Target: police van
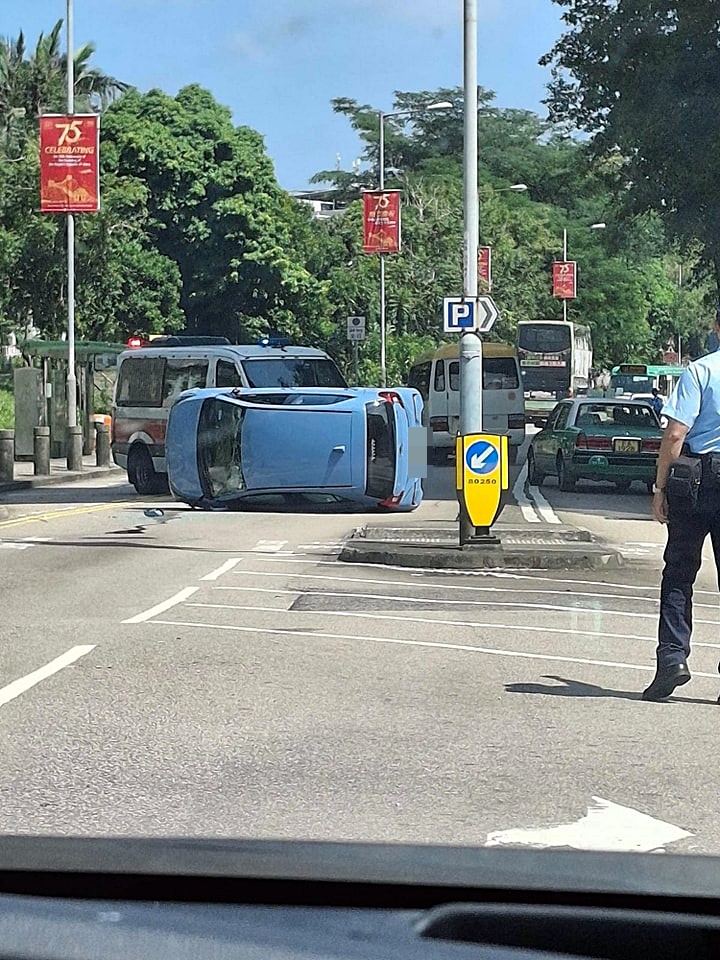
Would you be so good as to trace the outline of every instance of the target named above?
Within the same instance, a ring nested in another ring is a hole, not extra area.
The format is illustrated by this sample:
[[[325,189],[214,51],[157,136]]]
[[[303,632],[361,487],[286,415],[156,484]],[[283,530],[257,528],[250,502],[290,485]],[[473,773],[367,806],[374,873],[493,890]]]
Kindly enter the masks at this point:
[[[409,371],[406,383],[419,391],[424,401],[424,423],[429,427],[432,458],[437,463],[442,463],[454,451],[460,423],[460,376],[459,343],[451,343],[418,357]],[[483,427],[484,432],[508,437],[508,454],[511,464],[516,461],[519,448],[525,440],[525,403],[517,354],[513,345],[507,343],[483,342],[483,391],[482,395]]]
[[[347,383],[332,359],[323,350],[288,345],[284,340],[265,338],[255,345],[235,345],[225,338],[168,336],[156,338],[146,343],[134,338],[129,349],[120,354],[112,410],[112,452],[115,463],[126,470],[130,481],[141,495],[165,490],[167,477],[165,438],[170,407],[184,390],[199,387],[247,387],[256,388],[279,387],[347,387]]]

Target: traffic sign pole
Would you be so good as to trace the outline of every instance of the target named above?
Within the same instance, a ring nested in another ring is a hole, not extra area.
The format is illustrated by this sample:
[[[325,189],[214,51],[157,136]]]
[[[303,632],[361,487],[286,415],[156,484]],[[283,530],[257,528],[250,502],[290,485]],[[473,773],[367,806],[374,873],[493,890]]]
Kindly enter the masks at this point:
[[[347,319],[347,339],[352,343],[352,350],[353,366],[355,385],[358,386],[359,376],[359,343],[366,337],[365,316],[349,316]]]
[[[463,189],[464,213],[464,264],[463,293],[466,298],[476,298],[478,291],[477,263],[479,238],[478,155],[477,33],[478,25],[477,0],[464,0],[464,174]],[[482,405],[482,341],[474,331],[462,335],[460,343],[460,435],[481,434],[483,430]],[[475,530],[461,496],[460,501],[460,544],[465,544],[474,534]]]

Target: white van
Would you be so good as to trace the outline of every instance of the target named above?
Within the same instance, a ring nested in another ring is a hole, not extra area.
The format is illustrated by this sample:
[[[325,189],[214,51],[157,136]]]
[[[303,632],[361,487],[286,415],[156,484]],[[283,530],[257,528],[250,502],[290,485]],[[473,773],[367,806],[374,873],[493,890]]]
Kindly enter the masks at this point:
[[[452,343],[418,357],[409,371],[407,383],[419,391],[424,399],[423,423],[430,427],[433,461],[442,463],[455,449],[455,440],[459,430],[460,409],[459,374],[459,343]],[[510,462],[515,463],[519,448],[525,440],[525,405],[519,365],[515,348],[508,343],[483,342],[483,428],[487,433],[508,436]]]
[[[281,387],[312,386],[347,387],[347,383],[332,359],[321,349],[276,345],[284,342],[264,339],[257,345],[234,345],[224,338],[171,336],[150,341],[148,345],[139,345],[120,354],[112,410],[112,452],[115,463],[127,470],[129,479],[140,495],[164,490],[166,482],[165,436],[170,407],[183,390],[198,387]]]

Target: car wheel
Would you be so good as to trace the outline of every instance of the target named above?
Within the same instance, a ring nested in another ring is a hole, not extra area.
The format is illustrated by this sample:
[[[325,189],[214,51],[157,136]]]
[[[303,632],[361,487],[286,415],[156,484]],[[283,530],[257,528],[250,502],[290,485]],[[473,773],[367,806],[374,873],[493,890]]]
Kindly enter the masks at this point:
[[[617,491],[621,493],[625,493],[629,491],[632,481],[627,479],[615,481],[615,486]]]
[[[533,486],[539,486],[545,481],[545,475],[538,471],[533,450],[530,448],[527,455],[528,477],[528,483]]]
[[[557,467],[558,485],[561,490],[566,492],[571,491],[575,488],[576,478],[571,475],[566,468],[565,461],[562,455],[558,455],[557,462]]]
[[[149,452],[143,444],[135,444],[131,449],[128,459],[128,477],[138,494],[145,495],[160,492],[163,479],[155,470]]]

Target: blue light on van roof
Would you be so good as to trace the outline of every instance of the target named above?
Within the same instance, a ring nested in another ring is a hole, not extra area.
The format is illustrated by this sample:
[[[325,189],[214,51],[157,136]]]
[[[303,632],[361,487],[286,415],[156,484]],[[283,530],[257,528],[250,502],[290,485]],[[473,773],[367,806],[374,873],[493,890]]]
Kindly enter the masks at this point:
[[[285,347],[290,344],[290,340],[287,338],[279,338],[263,337],[258,341],[258,345],[268,347]]]

